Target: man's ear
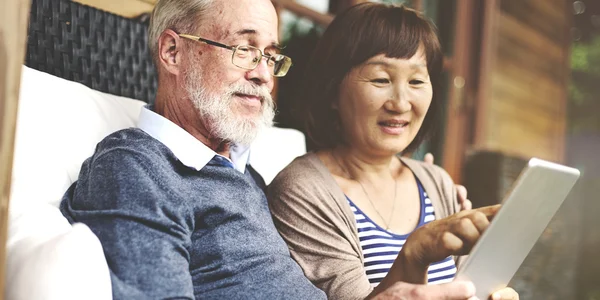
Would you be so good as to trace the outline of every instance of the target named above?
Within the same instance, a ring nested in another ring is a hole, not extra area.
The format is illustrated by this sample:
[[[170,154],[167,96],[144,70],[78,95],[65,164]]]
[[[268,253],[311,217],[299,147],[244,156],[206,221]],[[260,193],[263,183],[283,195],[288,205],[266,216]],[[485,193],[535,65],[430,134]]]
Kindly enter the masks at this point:
[[[158,40],[158,61],[161,66],[168,72],[174,75],[178,75],[181,71],[181,51],[183,40],[172,30],[168,29],[168,30],[163,31]]]

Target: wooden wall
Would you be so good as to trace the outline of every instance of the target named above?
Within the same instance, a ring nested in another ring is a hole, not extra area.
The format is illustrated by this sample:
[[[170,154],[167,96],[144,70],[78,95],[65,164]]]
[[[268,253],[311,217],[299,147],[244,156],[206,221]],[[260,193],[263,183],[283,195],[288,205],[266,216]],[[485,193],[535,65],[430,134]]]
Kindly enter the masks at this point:
[[[4,299],[5,267],[8,211],[12,172],[15,133],[22,65],[25,57],[25,44],[30,4],[30,0],[0,0],[0,7],[0,299]]]
[[[134,17],[138,16],[143,13],[151,12],[157,0],[74,0],[74,1],[91,6],[126,17]]]
[[[545,159],[562,162],[564,158],[567,89],[569,45],[569,13],[564,0],[534,0],[522,1],[502,0],[497,3],[497,12],[494,18],[493,30],[487,32],[495,35],[488,56],[487,68],[482,68],[482,83],[478,110],[476,114],[474,147],[526,158],[536,156]]]

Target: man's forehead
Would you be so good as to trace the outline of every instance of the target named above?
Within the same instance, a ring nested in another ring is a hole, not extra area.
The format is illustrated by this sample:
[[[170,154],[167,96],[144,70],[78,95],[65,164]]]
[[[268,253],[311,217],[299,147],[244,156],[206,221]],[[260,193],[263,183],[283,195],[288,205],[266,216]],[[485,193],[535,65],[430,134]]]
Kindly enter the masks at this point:
[[[224,0],[216,2],[209,27],[213,34],[217,34],[221,39],[230,38],[241,38],[239,37],[258,39],[269,39],[276,42],[278,38],[277,17],[271,2],[267,0],[267,5],[261,0],[248,0],[232,1]]]

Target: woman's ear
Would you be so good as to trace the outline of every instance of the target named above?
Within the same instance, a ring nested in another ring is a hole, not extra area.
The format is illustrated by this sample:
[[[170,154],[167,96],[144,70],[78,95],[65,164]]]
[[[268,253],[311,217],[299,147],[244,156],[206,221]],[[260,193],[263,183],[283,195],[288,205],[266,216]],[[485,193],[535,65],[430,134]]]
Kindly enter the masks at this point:
[[[339,93],[340,95],[339,88],[341,84],[342,83],[340,83],[336,81],[329,81],[325,87],[325,88],[328,92],[328,98],[331,99],[336,99],[331,102],[330,108],[334,111],[339,111]]]
[[[332,110],[337,111],[339,110],[339,106],[338,101],[337,99],[336,101],[332,102],[331,107]]]

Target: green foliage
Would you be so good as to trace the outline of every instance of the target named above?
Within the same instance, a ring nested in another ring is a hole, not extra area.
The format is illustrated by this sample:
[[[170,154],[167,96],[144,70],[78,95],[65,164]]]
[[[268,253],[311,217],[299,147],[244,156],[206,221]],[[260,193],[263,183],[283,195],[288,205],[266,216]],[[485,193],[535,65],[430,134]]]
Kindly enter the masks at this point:
[[[574,43],[571,50],[571,67],[573,71],[580,71],[600,76],[600,36],[594,39],[589,43]]]
[[[574,43],[571,50],[571,79],[568,90],[569,94],[569,132],[573,134],[578,134],[588,132],[596,132],[600,131],[600,118],[597,117],[600,112],[600,37],[597,37],[589,43]]]

